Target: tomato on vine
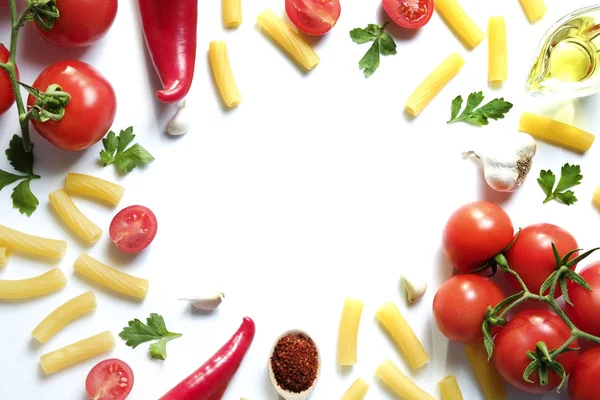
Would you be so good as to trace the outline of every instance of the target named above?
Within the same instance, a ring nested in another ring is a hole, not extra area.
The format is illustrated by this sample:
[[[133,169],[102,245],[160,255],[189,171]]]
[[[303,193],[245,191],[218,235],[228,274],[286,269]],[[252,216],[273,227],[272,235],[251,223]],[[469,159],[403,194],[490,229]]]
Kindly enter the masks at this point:
[[[574,237],[567,231],[555,225],[544,223],[526,226],[519,233],[514,243],[505,254],[508,264],[521,278],[531,292],[539,294],[541,286],[557,267],[552,247],[554,243],[561,257],[570,251],[577,249],[578,245]],[[521,290],[521,286],[513,276],[507,275],[508,280],[516,290]],[[576,258],[579,253],[575,252],[569,259]],[[562,292],[556,291],[555,296],[559,297]]]
[[[118,6],[117,0],[56,0],[56,6],[61,16],[55,21],[53,26],[49,29],[44,28],[38,24],[34,25],[41,36],[49,42],[56,45],[66,47],[78,47],[89,46],[98,40],[106,34],[112,25],[116,17]]]
[[[492,360],[498,371],[507,382],[521,390],[531,393],[544,393],[558,386],[561,382],[561,377],[551,368],[548,372],[548,381],[545,386],[540,383],[539,369],[534,370],[529,377],[532,383],[525,381],[523,375],[532,360],[527,356],[528,351],[536,353],[538,343],[543,342],[549,351],[559,348],[570,339],[571,335],[570,329],[560,316],[552,311],[540,309],[533,309],[520,312],[502,328],[496,337]],[[574,366],[579,356],[577,351],[578,345],[577,340],[573,340],[568,347],[575,350],[562,353],[556,357],[556,362],[561,363],[567,376]]]
[[[453,266],[461,272],[466,273],[472,272],[482,267],[509,246],[513,239],[514,231],[512,222],[506,212],[500,207],[492,203],[481,201],[464,205],[455,211],[448,220],[443,232],[443,250]]]
[[[488,306],[494,307],[504,299],[504,295],[500,287],[487,278],[477,275],[460,274],[454,276],[445,282],[436,293],[433,303],[433,311],[436,322],[441,332],[452,341],[463,343],[479,343],[483,341],[482,324]]]
[[[568,390],[569,394],[571,400],[600,400],[600,347],[596,347],[588,350],[580,356],[570,374]]]
[[[583,287],[572,281],[568,281],[567,285],[568,295],[570,301],[572,305],[566,304],[566,310],[567,314],[574,324],[580,329],[592,335],[600,336],[600,318],[597,317],[600,312],[600,262],[596,261],[579,272],[580,276],[586,281],[591,290],[587,290]]]
[[[4,70],[0,70],[0,115],[10,109],[15,102],[15,98],[13,89],[11,81],[8,72]],[[9,60],[10,54],[8,50],[3,44],[0,44],[0,62],[5,63]],[[19,80],[19,72],[16,68],[16,76]]]

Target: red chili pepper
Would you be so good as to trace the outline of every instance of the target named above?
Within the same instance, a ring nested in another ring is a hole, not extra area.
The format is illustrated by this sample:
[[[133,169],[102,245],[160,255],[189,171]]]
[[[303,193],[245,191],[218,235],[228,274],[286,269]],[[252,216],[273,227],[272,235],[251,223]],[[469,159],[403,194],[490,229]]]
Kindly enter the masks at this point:
[[[142,19],[143,29],[147,47],[154,66],[159,76],[163,89],[156,92],[157,96],[160,101],[168,103],[179,101],[185,97],[189,90],[193,79],[196,54],[197,14],[198,9],[197,0],[138,0]]]
[[[252,319],[245,317],[239,329],[223,347],[209,359],[206,363],[163,396],[158,400],[220,400],[222,397],[230,381],[237,370],[253,340],[255,333],[255,325]]]

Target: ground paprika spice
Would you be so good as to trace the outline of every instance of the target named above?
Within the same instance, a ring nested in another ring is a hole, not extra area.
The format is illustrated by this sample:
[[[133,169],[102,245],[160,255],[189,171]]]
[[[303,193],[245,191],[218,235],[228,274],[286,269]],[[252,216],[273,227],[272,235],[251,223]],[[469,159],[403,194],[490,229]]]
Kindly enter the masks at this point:
[[[282,337],[276,345],[270,360],[272,369],[277,383],[282,389],[296,393],[300,393],[309,389],[313,384],[317,377],[319,366],[318,352],[315,344],[311,338],[304,334],[300,333],[291,333]]]

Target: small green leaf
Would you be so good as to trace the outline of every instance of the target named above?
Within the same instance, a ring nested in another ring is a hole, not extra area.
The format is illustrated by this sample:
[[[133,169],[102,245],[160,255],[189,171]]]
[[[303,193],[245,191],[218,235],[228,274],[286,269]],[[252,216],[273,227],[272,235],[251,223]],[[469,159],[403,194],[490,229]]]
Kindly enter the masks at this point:
[[[350,36],[352,40],[356,43],[361,44],[372,41],[373,40],[377,38],[377,35],[374,35],[361,28],[356,28],[350,31]]]
[[[151,154],[140,145],[136,144],[127,149],[127,147],[134,139],[133,128],[130,127],[125,130],[121,130],[118,137],[111,131],[103,141],[104,150],[99,153],[104,166],[112,164],[116,164],[122,173],[128,173],[138,166],[152,162],[154,158]]]
[[[24,180],[15,187],[11,196],[13,203],[13,207],[19,210],[20,213],[29,216],[36,210],[39,203],[38,199],[35,196],[31,191],[30,186],[30,179]]]
[[[561,193],[555,193],[554,196],[555,198],[563,203],[568,206],[572,205],[573,204],[578,201],[577,197],[575,196],[573,191],[569,190],[566,191]]]
[[[374,41],[372,45],[359,62],[359,68],[363,70],[365,77],[371,76],[379,66],[380,61],[379,50],[379,41]]]
[[[34,160],[32,152],[25,152],[22,138],[14,134],[9,144],[9,147],[6,151],[6,155],[10,163],[14,169],[18,171],[29,175],[33,175],[33,168]]]
[[[380,35],[383,31],[387,23],[386,23],[382,26],[383,25],[373,24],[368,24],[366,28],[365,29],[366,32],[371,35],[375,38]]]
[[[561,192],[565,190],[580,184],[583,177],[581,174],[581,169],[579,165],[571,165],[567,163],[561,168],[561,177],[556,188],[555,192]]]
[[[571,165],[567,163],[561,168],[561,177],[555,189],[554,190],[554,185],[556,178],[552,171],[548,170],[542,170],[538,179],[538,182],[546,195],[544,202],[544,204],[554,199],[558,200],[568,206],[573,204],[578,201],[578,200],[573,191],[566,189],[579,185],[583,177],[580,172],[581,172],[580,165]]]
[[[0,190],[1,190],[5,187],[19,180],[26,178],[26,177],[21,176],[6,172],[7,171],[0,170]]]
[[[383,55],[393,55],[397,54],[396,45],[394,41],[391,37],[391,36],[386,33],[382,33],[379,37],[378,42],[379,40],[379,44],[380,52]]]
[[[450,123],[456,119],[462,107],[463,101],[462,96],[458,95],[452,102],[451,111],[451,119],[447,122]]]
[[[171,340],[182,336],[181,334],[169,332],[166,327],[163,317],[155,313],[151,313],[145,324],[138,319],[135,319],[128,322],[128,326],[124,328],[119,334],[122,339],[126,341],[126,345],[135,348],[142,343],[150,341],[157,341],[151,345],[149,349],[151,357],[155,359],[165,360],[167,356],[166,347],[166,343]]]
[[[547,197],[544,201],[544,203],[548,202],[552,195],[556,177],[555,177],[554,173],[550,170],[540,170],[540,176],[537,180]]]

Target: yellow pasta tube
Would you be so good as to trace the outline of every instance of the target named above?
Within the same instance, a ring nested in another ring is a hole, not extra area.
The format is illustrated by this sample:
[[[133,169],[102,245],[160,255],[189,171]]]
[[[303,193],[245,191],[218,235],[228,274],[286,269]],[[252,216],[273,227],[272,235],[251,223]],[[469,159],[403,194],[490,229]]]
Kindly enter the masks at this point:
[[[405,105],[405,110],[411,115],[416,116],[420,114],[423,110],[450,80],[461,70],[465,63],[464,59],[457,53],[453,53],[447,58],[432,72],[427,77],[415,90],[408,99]]]
[[[528,133],[536,139],[542,140],[577,152],[582,153],[590,149],[594,141],[595,136],[587,132],[577,128],[549,118],[526,112],[522,114],[519,127],[520,131]]]
[[[488,361],[487,352],[483,344],[471,344],[465,346],[465,350],[473,371],[486,399],[487,400],[502,400],[506,399],[507,393],[502,379],[492,363]]]
[[[506,25],[504,17],[501,16],[489,17],[488,28],[488,81],[494,84],[502,83],[507,80],[508,64],[508,54],[506,30]]]
[[[393,362],[388,359],[379,366],[376,371],[377,376],[401,398],[405,400],[435,400],[434,398],[420,388],[399,370],[397,366],[393,364]]]
[[[32,255],[57,260],[61,259],[66,251],[67,245],[66,241],[43,238],[31,235],[20,232],[1,225],[0,226],[0,246]]]
[[[435,8],[442,18],[460,40],[470,49],[477,47],[485,37],[484,33],[472,20],[466,13],[457,0],[435,0]]]
[[[0,247],[0,266],[5,266],[8,260],[8,249],[5,247]]]
[[[20,280],[0,280],[0,299],[25,299],[42,296],[57,291],[66,285],[67,279],[60,269],[56,268],[36,277]]]
[[[242,22],[242,9],[241,0],[223,0],[222,4],[223,10],[223,22],[226,28],[234,28],[239,26]]]
[[[65,189],[69,192],[76,193],[84,196],[89,197],[107,202],[113,205],[117,205],[120,201],[124,193],[124,187],[120,185],[89,175],[74,173],[69,173],[67,176]]]
[[[455,376],[451,375],[446,377],[439,382],[439,386],[441,394],[442,400],[464,400],[459,386]]]
[[[417,369],[428,363],[429,357],[424,349],[422,344],[416,336],[410,326],[401,314],[397,307],[391,302],[387,302],[378,309],[376,313],[377,318],[383,325],[399,347],[413,369]]]
[[[57,308],[48,315],[45,319],[40,322],[32,332],[32,336],[41,343],[44,343],[71,322],[85,314],[90,312],[97,308],[96,297],[92,291],[87,292],[68,301]]]
[[[75,233],[88,243],[94,243],[98,241],[102,234],[102,230],[84,215],[77,207],[65,190],[60,189],[54,192],[50,193],[49,197],[50,203],[56,212],[67,226]]]
[[[270,35],[275,42],[276,42],[304,68],[311,71],[319,63],[320,59],[313,49],[306,43],[301,36],[280,18],[270,9],[266,9],[258,15],[257,21],[260,27]]]
[[[224,41],[214,41],[209,43],[209,56],[214,78],[224,103],[229,107],[234,107],[238,105],[242,102],[242,98],[235,81],[230,65],[226,44]]]
[[[547,8],[545,4],[545,0],[520,0],[523,9],[528,19],[531,23],[535,22],[541,19],[547,12]]]
[[[96,260],[83,252],[76,260],[74,266],[75,270],[87,278],[105,287],[122,294],[139,299],[144,299],[147,294],[149,283],[147,280],[135,277],[112,268]]]
[[[40,357],[40,363],[43,370],[47,375],[57,372],[72,365],[90,358],[108,351],[116,345],[114,335],[109,331],[104,332],[64,347],[50,353],[45,354]]]
[[[596,207],[600,209],[600,186],[596,188],[593,194],[593,201]]]
[[[362,378],[357,378],[354,382],[346,392],[345,392],[341,398],[341,400],[362,400],[365,396],[369,388],[369,384],[366,380]]]
[[[355,365],[357,362],[357,347],[358,331],[360,323],[361,314],[363,309],[364,303],[359,300],[348,298],[344,304],[339,330],[338,341],[338,365]]]

